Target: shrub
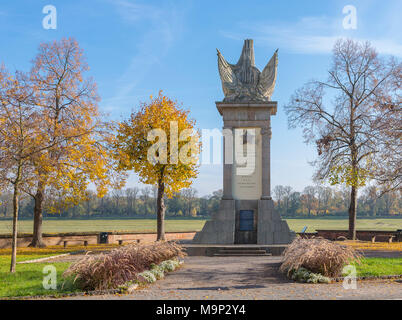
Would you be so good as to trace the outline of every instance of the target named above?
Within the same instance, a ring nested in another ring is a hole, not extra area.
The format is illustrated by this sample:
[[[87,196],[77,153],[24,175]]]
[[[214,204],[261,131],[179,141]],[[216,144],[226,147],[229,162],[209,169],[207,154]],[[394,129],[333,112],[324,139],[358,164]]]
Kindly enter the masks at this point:
[[[181,247],[173,242],[159,242],[146,245],[141,244],[129,245],[113,250],[109,253],[95,256],[88,255],[82,259],[72,264],[63,274],[64,278],[72,277],[77,286],[84,290],[101,290],[115,288],[129,281],[137,280],[137,276],[142,272],[151,268],[152,264],[158,264],[166,260],[184,256],[185,255]]]
[[[164,272],[163,268],[157,265],[153,265],[151,268],[150,272],[153,273],[157,280],[165,278],[164,277]]]
[[[147,270],[137,275],[143,278],[148,283],[152,283],[156,282],[157,279],[155,275],[152,271],[148,270]]]
[[[302,268],[304,268],[314,273],[318,273],[324,276],[331,277],[336,277],[340,275],[344,266],[354,261],[356,262],[360,262],[360,255],[351,247],[332,242],[324,239],[299,239],[294,240],[284,252],[284,260],[280,268],[280,270],[290,276],[293,271]]]
[[[163,270],[167,272],[171,272],[175,270],[180,264],[178,260],[166,260],[160,264],[160,267],[164,269]]]
[[[300,268],[297,270],[293,270],[290,274],[291,279],[295,281],[301,282],[314,283],[330,283],[330,279],[320,274],[313,273],[308,270],[304,268]]]

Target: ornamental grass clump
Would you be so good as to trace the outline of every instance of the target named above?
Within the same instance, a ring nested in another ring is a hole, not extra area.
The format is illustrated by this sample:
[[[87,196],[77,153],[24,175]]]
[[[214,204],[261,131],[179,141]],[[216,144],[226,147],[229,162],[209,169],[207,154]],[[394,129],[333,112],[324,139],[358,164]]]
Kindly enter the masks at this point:
[[[322,275],[328,277],[336,277],[340,276],[344,266],[353,262],[359,262],[361,257],[352,247],[340,244],[323,239],[303,239],[299,238],[294,240],[284,252],[284,260],[280,268],[280,271],[286,273],[290,278],[293,273],[301,268],[307,269],[310,272]]]
[[[129,245],[113,250],[109,253],[94,256],[88,255],[82,259],[72,264],[62,275],[66,278],[73,278],[74,283],[81,289],[88,291],[91,290],[102,290],[115,288],[129,281],[136,281],[140,273],[150,269],[153,265],[157,265],[164,261],[186,256],[181,246],[173,242],[157,242],[152,244],[142,245],[137,244],[133,245]]]

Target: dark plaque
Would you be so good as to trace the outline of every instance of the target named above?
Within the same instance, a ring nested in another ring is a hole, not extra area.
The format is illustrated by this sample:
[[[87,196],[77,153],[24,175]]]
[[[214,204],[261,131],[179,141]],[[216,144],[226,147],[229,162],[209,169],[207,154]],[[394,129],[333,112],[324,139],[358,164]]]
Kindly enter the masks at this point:
[[[252,210],[240,210],[239,217],[239,231],[254,231],[254,211]]]

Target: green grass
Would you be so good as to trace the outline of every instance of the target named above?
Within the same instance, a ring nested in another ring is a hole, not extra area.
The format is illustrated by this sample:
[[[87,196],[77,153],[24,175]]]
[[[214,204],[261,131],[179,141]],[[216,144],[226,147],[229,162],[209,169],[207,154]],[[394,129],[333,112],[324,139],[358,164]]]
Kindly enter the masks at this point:
[[[358,277],[376,276],[397,275],[402,275],[402,258],[364,258],[361,260],[361,264],[354,264],[356,267]]]
[[[133,219],[111,220],[107,219],[101,220],[52,220],[43,220],[43,232],[46,233],[82,232],[105,232],[120,231],[143,232],[156,232],[156,220],[152,219]],[[165,226],[165,231],[170,232],[183,231],[181,232],[201,230],[206,220],[167,220]],[[28,220],[19,221],[19,232],[24,233],[32,233],[33,226],[33,222]],[[0,234],[10,234],[11,232],[12,221],[4,220],[0,222]]]
[[[156,220],[152,219],[106,219],[84,220],[62,220],[52,219],[43,221],[43,233],[74,232],[105,232],[120,231],[143,232],[156,232]],[[300,232],[304,226],[308,227],[307,232],[314,232],[318,229],[333,229],[338,230],[342,229],[347,230],[348,226],[348,220],[336,218],[332,219],[287,219],[290,228],[296,232]],[[394,230],[402,228],[402,218],[398,219],[358,219],[357,224],[357,229],[360,230],[368,229],[373,230]],[[176,219],[171,220],[166,220],[166,232],[189,231],[197,231],[201,230],[206,220]],[[33,223],[31,220],[21,220],[19,223],[19,232],[26,233],[32,233]],[[0,234],[11,234],[12,220],[0,220]]]
[[[335,218],[331,219],[325,218],[327,219],[287,219],[288,224],[291,230],[298,232],[302,230],[304,226],[308,227],[306,232],[314,232],[319,229],[324,230],[348,230],[348,219],[343,219]],[[394,231],[402,228],[402,218],[388,219],[357,219],[357,230],[367,230],[390,231]]]
[[[63,289],[61,288],[63,283],[62,273],[67,269],[70,263],[41,263],[19,264],[16,265],[16,272],[13,274],[9,273],[10,261],[10,256],[0,256],[0,298],[11,297],[46,295],[56,295],[58,294],[76,291],[70,282],[67,281]],[[47,290],[43,288],[43,284],[42,282],[45,275],[43,273],[43,268],[48,265],[52,265],[56,268],[57,274],[57,290]],[[45,257],[50,255],[20,255],[17,260],[20,261],[28,260]]]

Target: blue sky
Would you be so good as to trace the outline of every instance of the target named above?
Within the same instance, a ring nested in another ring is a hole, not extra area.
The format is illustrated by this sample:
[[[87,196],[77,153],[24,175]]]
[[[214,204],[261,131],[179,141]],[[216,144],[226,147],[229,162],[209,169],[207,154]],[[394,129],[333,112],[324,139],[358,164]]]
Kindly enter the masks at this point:
[[[320,1],[316,0],[210,1],[179,1],[90,0],[86,1],[45,0],[18,0],[12,1],[0,0],[0,60],[11,70],[20,69],[27,70],[40,42],[69,37],[75,37],[83,49],[91,69],[90,73],[96,80],[102,100],[100,108],[112,118],[117,120],[127,116],[142,101],[146,101],[151,94],[155,95],[159,90],[183,103],[189,109],[199,128],[210,129],[222,127],[222,121],[214,102],[224,99],[217,68],[216,47],[220,50],[229,62],[235,63],[239,59],[244,38],[254,39],[257,68],[263,69],[275,50],[279,48],[279,72],[276,89],[272,99],[278,101],[278,115],[272,120],[272,185],[289,185],[300,191],[310,183],[313,170],[307,163],[315,158],[315,147],[304,145],[300,130],[289,130],[283,108],[296,88],[312,78],[326,78],[326,70],[330,63],[332,45],[337,38],[344,37],[371,41],[381,54],[402,57],[402,0],[336,0]],[[201,167],[200,174],[193,185],[202,196],[222,187],[222,170],[220,165],[206,165]],[[42,27],[43,7],[50,4],[57,8],[57,30],[46,30]],[[356,6],[358,22],[356,30],[345,30],[342,23],[345,16],[342,11],[346,5]],[[133,174],[128,181],[128,186],[137,185],[137,179]]]

